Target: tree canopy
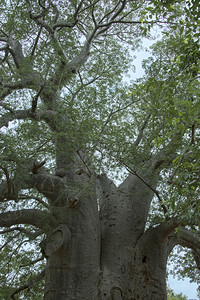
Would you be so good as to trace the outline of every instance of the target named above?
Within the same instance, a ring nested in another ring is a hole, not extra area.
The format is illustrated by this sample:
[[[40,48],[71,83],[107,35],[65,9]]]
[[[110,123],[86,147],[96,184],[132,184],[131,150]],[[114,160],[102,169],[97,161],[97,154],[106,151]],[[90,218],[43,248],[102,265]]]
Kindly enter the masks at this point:
[[[199,192],[200,172],[200,92],[199,69],[200,65],[199,30],[199,1],[166,1],[156,0],[152,1],[104,0],[57,1],[45,0],[33,1],[1,0],[0,47],[0,148],[0,173],[1,179],[0,188],[1,264],[1,298],[12,295],[13,299],[21,299],[19,294],[29,299],[42,299],[45,256],[43,252],[43,241],[55,225],[57,203],[68,198],[68,207],[74,208],[85,194],[90,193],[94,198],[93,176],[97,180],[107,174],[106,180],[116,180],[121,183],[130,175],[137,177],[154,195],[148,214],[145,229],[161,227],[168,233],[174,230],[173,243],[188,249],[178,268],[183,277],[186,275],[199,284],[200,254],[199,228],[200,224],[200,196]],[[143,62],[145,73],[144,77],[126,82],[123,77],[134,70],[134,51],[139,49],[143,38],[153,38],[156,27],[163,36],[152,46],[148,59]],[[86,174],[88,179],[63,181],[67,177],[71,178],[71,167],[72,163],[75,176]],[[151,169],[155,171],[157,180],[155,186],[150,172],[146,179],[142,173]],[[99,209],[101,205],[98,189],[96,202]],[[83,165],[82,169],[73,161],[79,161]]]

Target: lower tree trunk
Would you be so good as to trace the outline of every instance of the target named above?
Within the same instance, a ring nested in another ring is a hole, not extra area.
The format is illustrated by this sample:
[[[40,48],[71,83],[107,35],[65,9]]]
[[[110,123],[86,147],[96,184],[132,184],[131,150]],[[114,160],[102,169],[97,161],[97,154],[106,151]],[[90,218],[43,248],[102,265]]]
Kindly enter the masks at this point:
[[[59,225],[48,239],[45,246],[45,251],[47,259],[45,295],[43,299],[48,300],[142,300],[166,300],[166,270],[167,252],[166,241],[161,243],[154,229],[149,230],[141,236],[135,248],[133,249],[125,249],[121,255],[121,262],[115,262],[118,272],[116,272],[116,266],[113,270],[107,269],[105,265],[103,270],[100,269],[99,250],[86,246],[87,240],[81,233],[73,233],[71,229],[66,225]],[[94,234],[88,237],[94,244],[95,238]]]
[[[47,259],[47,263],[45,279],[45,291],[44,300],[65,300],[69,299],[74,300],[98,299],[98,285],[100,277],[100,236],[98,210],[91,196],[86,199],[84,197],[73,208],[67,207],[51,207],[52,213],[61,224],[49,235],[43,245],[44,253]]]
[[[43,246],[47,261],[45,280],[45,300],[155,300],[166,300],[166,265],[168,254],[167,249],[167,239],[163,238],[156,227],[145,231],[146,210],[141,210],[133,209],[131,198],[127,194],[126,190],[117,190],[113,185],[107,192],[103,194],[107,202],[104,202],[100,215],[91,195],[81,199],[76,206],[72,208],[66,207],[52,207],[52,213],[58,221],[58,226],[47,238]],[[148,196],[147,191],[143,189],[144,198]],[[140,205],[143,200],[139,201],[139,197],[136,203]],[[140,219],[140,223],[136,221]]]

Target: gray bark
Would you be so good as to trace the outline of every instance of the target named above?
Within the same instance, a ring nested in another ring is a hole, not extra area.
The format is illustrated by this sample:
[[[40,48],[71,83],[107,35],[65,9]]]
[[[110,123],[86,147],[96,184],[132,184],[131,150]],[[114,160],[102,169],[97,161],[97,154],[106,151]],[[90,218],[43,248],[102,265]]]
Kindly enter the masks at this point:
[[[44,299],[49,300],[160,300],[166,300],[166,266],[168,255],[176,244],[180,244],[193,250],[197,266],[200,267],[200,246],[199,241],[184,229],[175,234],[174,228],[185,225],[176,220],[165,221],[162,225],[146,230],[146,224],[150,206],[155,193],[160,171],[164,165],[172,161],[175,157],[175,150],[180,144],[179,133],[166,145],[165,149],[156,155],[150,154],[148,162],[137,161],[137,173],[133,166],[129,166],[130,173],[123,183],[118,187],[104,174],[97,176],[89,165],[85,152],[79,149],[78,141],[72,142],[69,130],[65,130],[71,121],[70,116],[64,113],[62,103],[60,99],[60,91],[74,74],[84,65],[90,54],[90,50],[95,39],[108,31],[114,23],[122,24],[135,23],[121,14],[129,1],[124,0],[117,2],[111,11],[98,22],[95,18],[95,4],[87,6],[92,9],[93,19],[93,26],[88,33],[83,46],[69,62],[65,51],[57,36],[57,31],[65,27],[72,28],[78,24],[78,15],[80,10],[85,10],[84,1],[80,1],[70,21],[59,20],[59,14],[58,7],[50,1],[49,8],[44,7],[45,1],[39,1],[40,13],[34,11],[31,5],[31,1],[27,1],[28,13],[32,21],[39,25],[40,29],[48,32],[49,40],[58,58],[53,75],[47,78],[33,69],[33,60],[24,56],[21,44],[10,35],[3,36],[2,41],[6,43],[6,48],[11,55],[17,72],[13,77],[1,82],[2,87],[0,100],[3,100],[15,90],[28,89],[34,90],[41,100],[43,105],[42,111],[37,108],[37,102],[32,102],[32,107],[24,110],[10,110],[0,118],[0,127],[8,126],[9,121],[27,119],[42,120],[47,123],[52,133],[56,151],[55,172],[51,174],[44,169],[42,164],[33,162],[20,162],[16,169],[16,174],[11,178],[5,173],[6,180],[0,186],[0,201],[18,201],[18,193],[24,189],[34,189],[45,197],[48,202],[45,206],[45,212],[34,209],[8,212],[0,214],[0,226],[9,227],[18,224],[27,224],[40,229],[46,236],[41,245],[41,250],[46,259]],[[136,148],[142,141],[144,130],[152,114],[148,114],[132,147]],[[43,17],[47,15],[52,4],[56,13],[53,22]],[[38,44],[35,43],[32,52],[32,57]],[[79,89],[73,96],[78,95]],[[83,83],[81,87],[88,85]]]
[[[4,213],[0,215],[0,226],[8,227],[17,224],[28,224],[40,229],[46,234],[46,238],[41,244],[42,253],[46,258],[44,300],[68,299],[85,300],[97,300],[166,299],[166,266],[168,255],[176,244],[180,244],[193,250],[197,266],[199,266],[200,248],[199,241],[188,231],[182,230],[175,234],[174,229],[184,225],[180,220],[174,219],[169,220],[156,227],[145,229],[149,209],[154,193],[153,191],[157,184],[159,172],[154,160],[148,163],[148,168],[144,171],[140,171],[139,176],[130,174],[124,182],[118,187],[104,174],[96,176],[91,167],[87,165],[87,156],[83,153],[76,153],[70,163],[64,165],[67,170],[62,177],[50,174],[43,168],[43,163],[29,162],[24,170],[30,173],[18,188],[35,188],[48,199],[48,204],[44,211],[28,210]],[[8,193],[9,185],[4,183],[2,187],[0,186],[2,200],[8,196],[12,200],[12,192]],[[17,186],[15,182],[10,180],[10,184]],[[19,181],[15,175],[15,180]]]

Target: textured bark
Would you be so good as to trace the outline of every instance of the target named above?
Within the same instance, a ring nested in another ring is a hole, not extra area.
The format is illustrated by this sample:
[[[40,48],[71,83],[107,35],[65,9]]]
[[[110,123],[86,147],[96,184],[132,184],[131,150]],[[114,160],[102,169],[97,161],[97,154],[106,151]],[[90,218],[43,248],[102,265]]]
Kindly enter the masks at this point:
[[[1,32],[0,41],[6,44],[1,50],[9,53],[8,61],[12,76],[8,75],[1,83],[0,99],[7,112],[0,117],[0,127],[8,126],[10,121],[26,119],[45,122],[49,127],[55,149],[55,156],[49,158],[56,161],[52,174],[43,167],[44,163],[32,161],[17,161],[10,177],[7,169],[2,166],[4,180],[0,185],[0,201],[19,201],[20,192],[24,190],[35,190],[45,198],[44,210],[28,209],[7,212],[0,214],[0,226],[7,227],[19,224],[28,224],[45,234],[45,238],[41,244],[41,249],[46,259],[44,300],[166,300],[166,266],[168,255],[176,244],[192,249],[198,267],[200,268],[200,241],[183,228],[178,233],[174,230],[179,226],[185,227],[182,223],[174,219],[165,221],[157,227],[146,228],[148,214],[153,196],[159,196],[156,190],[160,171],[176,157],[181,150],[183,132],[179,131],[170,137],[163,150],[156,154],[153,148],[141,158],[141,151],[138,147],[142,141],[145,129],[151,117],[151,107],[147,105],[146,117],[138,130],[138,135],[131,146],[134,151],[130,151],[130,164],[128,168],[129,174],[122,184],[118,187],[104,174],[96,175],[89,163],[84,149],[88,149],[90,144],[96,145],[98,138],[89,141],[81,140],[81,131],[74,139],[73,129],[79,133],[80,120],[73,119],[73,108],[76,116],[79,105],[73,107],[74,99],[82,89],[99,78],[106,71],[104,59],[106,52],[103,41],[106,36],[118,34],[123,29],[121,25],[135,24],[139,25],[143,22],[137,18],[140,14],[140,9],[145,3],[138,5],[137,1],[107,1],[109,4],[104,16],[97,14],[101,1],[71,1],[74,5],[73,12],[63,16],[57,1],[26,1],[24,6],[27,12],[22,14],[24,19],[26,14],[40,29],[26,57],[21,42],[25,40],[26,33],[20,40],[20,30],[15,34]],[[15,109],[3,101],[16,90],[31,89],[36,95],[28,109]],[[97,67],[97,73],[92,71],[91,66],[85,64],[92,52],[95,41],[99,43],[99,52],[93,52],[98,55],[102,52],[102,62]],[[50,56],[43,65],[43,72],[33,64],[40,54],[41,62],[47,58],[47,53],[37,49],[37,44],[44,30],[43,40],[48,47]],[[66,87],[74,74],[79,74],[81,84],[73,87],[71,100],[62,98],[62,89]],[[107,120],[99,132],[103,140],[103,129],[111,120],[111,116],[122,110],[123,106],[116,110],[111,105]],[[131,33],[133,41],[142,30],[132,27]],[[78,24],[76,31],[64,32],[64,28],[73,28]],[[131,11],[136,13],[136,20],[132,20]],[[163,219],[166,214],[166,208],[160,200],[164,213]],[[79,44],[85,35],[85,41],[81,48]],[[38,96],[43,104],[37,106]],[[148,138],[144,145],[154,142]],[[65,42],[72,34],[72,42]],[[85,65],[82,78],[80,69]],[[155,139],[157,128],[151,137]],[[92,109],[92,105],[88,104],[87,110]],[[68,49],[71,54],[69,60],[67,53]],[[104,81],[110,82],[105,74]],[[83,110],[79,115],[84,119]],[[38,149],[32,149],[31,153],[35,153]],[[97,118],[105,117],[100,113]],[[116,24],[121,26],[113,30]],[[105,143],[105,150],[110,145]],[[16,227],[9,230],[20,230]],[[67,1],[62,3],[67,7]],[[81,96],[79,102],[84,101]],[[127,167],[123,161],[121,165]],[[132,132],[134,136],[137,129]],[[25,228],[21,231],[25,234]]]
[[[97,286],[100,274],[99,264],[100,258],[100,240],[97,208],[93,204],[93,199],[87,198],[82,198],[78,204],[74,207],[56,207],[52,208],[52,212],[62,224],[57,228],[53,232],[47,239],[44,246],[44,252],[47,258],[46,280],[45,293],[44,299],[97,299],[97,295],[98,291]]]
[[[64,177],[50,174],[44,169],[43,164],[33,162],[27,163],[27,170],[34,172],[24,181],[25,185],[36,189],[48,198],[48,205],[44,207],[49,212],[32,210],[26,210],[19,212],[8,212],[0,215],[0,225],[7,227],[16,224],[25,223],[39,228],[46,234],[46,238],[41,244],[42,251],[46,259],[44,300],[68,299],[85,300],[107,300],[166,299],[166,264],[169,253],[177,243],[192,248],[195,253],[196,261],[199,262],[199,244],[188,231],[181,231],[175,235],[174,228],[182,225],[180,221],[173,219],[169,220],[154,228],[145,229],[149,209],[154,194],[153,190],[156,186],[159,172],[153,161],[148,163],[148,168],[138,176],[130,174],[124,182],[118,187],[104,174],[96,177],[92,170],[85,162],[87,158],[84,153],[76,153],[70,163],[64,162]],[[2,191],[2,197],[9,194],[5,182]]]

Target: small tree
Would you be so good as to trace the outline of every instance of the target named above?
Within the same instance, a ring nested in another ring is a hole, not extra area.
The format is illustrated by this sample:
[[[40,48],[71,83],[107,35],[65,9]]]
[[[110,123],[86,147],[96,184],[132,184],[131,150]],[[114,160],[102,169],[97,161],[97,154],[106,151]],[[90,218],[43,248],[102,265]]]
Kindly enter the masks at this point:
[[[198,1],[130,1],[126,0],[112,1],[93,0],[67,1],[14,1],[1,1],[2,15],[0,34],[1,47],[0,104],[1,147],[0,170],[2,181],[0,185],[0,222],[2,238],[1,256],[2,289],[0,296],[5,299],[9,294],[14,300],[21,295],[27,299],[38,299],[44,295],[44,299],[75,299],[79,300],[104,299],[166,299],[166,265],[169,254],[176,245],[181,245],[191,251],[198,269],[200,264],[199,219],[199,130],[200,121],[199,86]],[[142,37],[149,37],[151,28],[158,25],[165,26],[166,38],[156,44],[153,49],[153,57],[144,63],[146,74],[144,78],[127,86],[123,81],[124,74],[128,73],[132,64],[131,51],[137,48]],[[113,176],[122,177],[120,186],[114,183]]]

